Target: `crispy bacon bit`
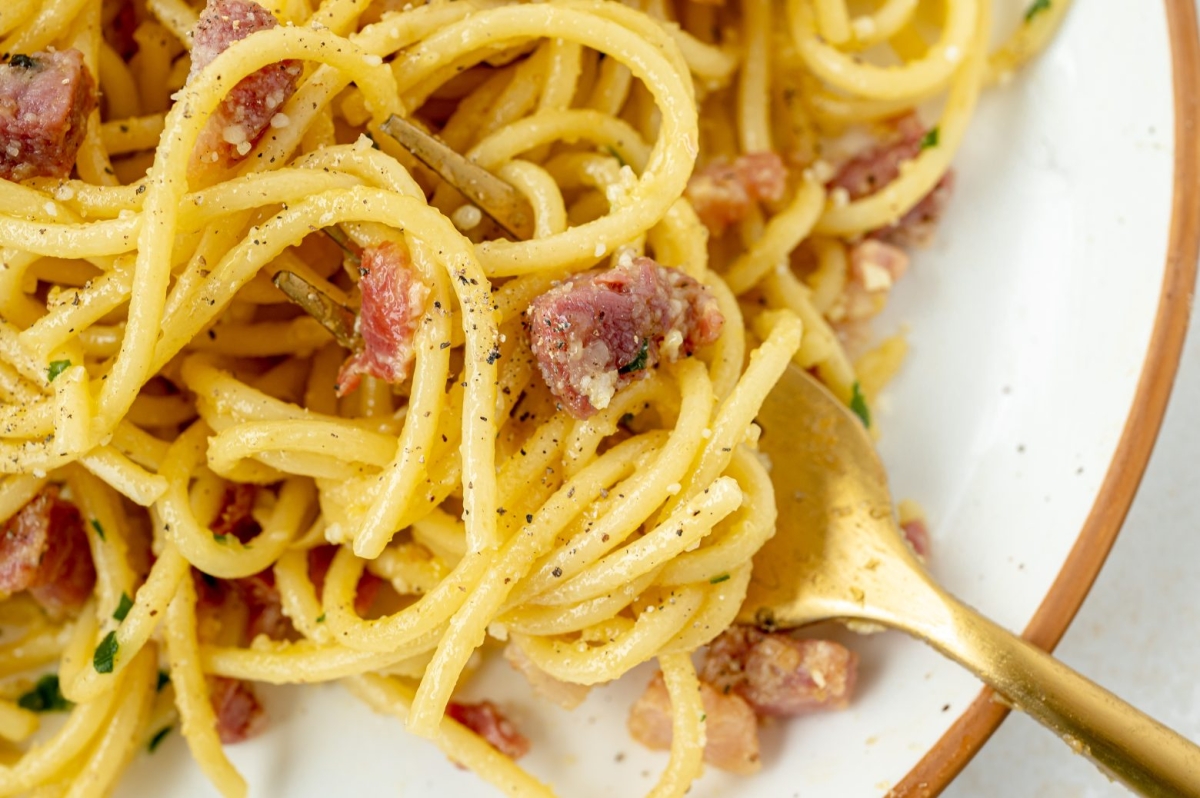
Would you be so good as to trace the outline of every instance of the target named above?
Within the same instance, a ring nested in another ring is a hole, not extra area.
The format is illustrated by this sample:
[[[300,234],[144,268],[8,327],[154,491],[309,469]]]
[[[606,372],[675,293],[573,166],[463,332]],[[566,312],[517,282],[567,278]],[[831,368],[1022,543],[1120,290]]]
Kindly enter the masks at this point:
[[[62,178],[69,176],[85,133],[88,117],[97,104],[96,84],[79,50],[73,48],[62,51],[44,51],[26,55],[5,55],[0,63],[0,179],[19,181],[38,176]]]
[[[893,137],[845,163],[829,183],[831,191],[844,190],[848,199],[852,201],[871,195],[896,179],[900,174],[902,164],[917,157],[922,147],[922,142],[928,131],[914,113],[896,120]],[[954,181],[953,172],[948,171],[932,190],[901,218],[891,225],[872,232],[872,236],[899,246],[926,245],[931,239],[937,223],[951,194]]]
[[[901,523],[900,526],[906,540],[919,560],[925,563],[931,550],[929,530],[923,518],[915,518]]]
[[[741,775],[752,775],[761,768],[756,717],[748,703],[735,693],[724,694],[703,680],[700,684],[706,726],[705,761],[719,768]],[[670,697],[661,673],[659,671],[631,709],[627,724],[631,735],[636,741],[654,750],[669,750],[673,735]]]
[[[479,735],[500,752],[515,760],[526,754],[530,748],[530,743],[500,711],[495,704],[486,700],[478,703],[450,702],[445,713],[451,718]]]
[[[512,667],[523,674],[537,694],[554,702],[565,709],[571,710],[580,705],[586,698],[590,688],[587,686],[561,681],[540,668],[514,643],[509,643],[504,650],[504,656]]]
[[[200,161],[227,166],[246,155],[296,89],[302,70],[300,61],[289,59],[263,68],[245,77],[228,92],[202,131],[195,150]],[[190,80],[232,44],[256,32],[275,28],[279,23],[268,10],[251,0],[209,0],[194,29]]]
[[[258,486],[247,483],[228,483],[225,489],[222,506],[211,528],[212,535],[219,537],[232,535],[244,544],[251,540],[261,532],[261,527],[253,517],[252,513],[258,493]]]
[[[691,355],[697,348],[717,340],[724,322],[716,301],[706,287],[677,269],[662,267],[648,257],[625,259],[612,270],[575,275],[534,300],[527,313],[532,349],[547,386],[573,416],[583,419],[608,406],[618,388],[649,375],[649,370],[664,358],[670,362]]]
[[[81,515],[74,504],[60,498],[57,486],[48,486],[4,524],[0,531],[0,598],[25,590],[50,614],[57,618],[78,610],[91,595],[96,576]]]
[[[731,163],[718,160],[691,176],[685,194],[701,220],[710,231],[719,235],[730,225],[744,218],[755,202],[776,201],[782,197],[786,187],[787,169],[779,155],[774,152],[757,152],[740,156]]]
[[[395,384],[406,379],[415,354],[413,342],[429,291],[427,286],[418,279],[407,252],[402,246],[392,242],[365,249],[362,255],[361,278],[359,283],[362,299],[357,325],[363,340],[364,349],[347,358],[338,375],[337,395],[343,396],[355,390],[364,374]]]
[[[308,553],[308,571],[318,599],[322,597],[325,580],[338,547],[330,545],[311,548]],[[364,569],[357,586],[355,600],[355,611],[360,616],[366,616],[370,610],[379,591],[383,584],[383,580]]]
[[[882,310],[892,287],[907,271],[910,259],[905,251],[897,246],[876,238],[867,238],[854,245],[850,251],[850,278],[846,285],[836,321],[859,321],[873,316]]]
[[[783,633],[764,633],[750,626],[734,626],[724,632],[710,644],[700,675],[702,680],[725,692],[732,692],[743,697],[759,716],[790,716],[828,708],[844,708],[850,700],[857,674],[857,655],[834,641],[797,639]]]
[[[246,681],[213,675],[208,680],[210,700],[216,715],[216,726],[221,742],[226,745],[244,741],[262,732],[266,725],[266,714],[251,684]]]

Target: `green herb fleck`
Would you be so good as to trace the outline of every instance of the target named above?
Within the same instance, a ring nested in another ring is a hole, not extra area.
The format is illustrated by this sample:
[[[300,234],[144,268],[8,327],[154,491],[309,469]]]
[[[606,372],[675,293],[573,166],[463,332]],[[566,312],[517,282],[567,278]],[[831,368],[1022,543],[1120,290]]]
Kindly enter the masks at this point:
[[[321,615],[316,618],[316,622],[319,623],[324,623],[326,619],[326,615],[327,614],[323,613]]]
[[[648,339],[643,339],[640,350],[636,357],[632,361],[618,369],[619,374],[626,374],[640,371],[646,368],[648,360]]]
[[[700,717],[700,722],[702,722],[702,723],[706,721],[706,713],[702,713]]]
[[[47,374],[48,374],[48,381],[52,382],[64,371],[71,366],[71,360],[56,360],[50,362]]]
[[[105,532],[98,519],[93,518],[90,522],[92,527],[98,536],[102,541],[106,540]]]
[[[871,422],[870,412],[864,396],[861,392],[860,384],[856,381],[853,385],[852,390],[852,395],[849,406],[852,411],[860,418],[865,427],[870,428]]]
[[[18,698],[18,705],[22,708],[36,712],[52,712],[69,710],[73,705],[63,697],[60,691],[59,677],[53,674],[49,674],[40,678],[33,689]]]
[[[718,584],[727,580],[730,579],[730,575],[726,573],[710,578],[710,584]]]
[[[170,683],[171,680],[168,672],[161,669],[158,673],[156,687],[156,692],[161,692],[166,685]]]
[[[609,154],[616,159],[621,167],[627,166],[627,163],[621,156],[616,149],[608,145],[605,149],[606,149]]]
[[[113,618],[119,622],[124,620],[133,606],[133,602],[125,592],[122,592],[118,605],[113,614]]]
[[[218,534],[214,533],[213,536],[214,541],[218,543],[223,544],[227,543],[228,535],[226,534]]]
[[[155,733],[148,743],[148,752],[153,753],[162,742],[171,730],[171,726],[167,726]]]
[[[935,126],[925,133],[920,141],[919,146],[920,152],[930,148],[938,146],[939,142],[940,131],[939,127]]]
[[[115,631],[110,631],[104,638],[95,651],[93,659],[93,664],[97,673],[105,674],[114,672],[114,661],[119,649],[119,644],[117,640]]]
[[[1034,2],[1029,6],[1024,15],[1025,22],[1028,23],[1040,13],[1050,10],[1051,6],[1051,0],[1034,0]]]

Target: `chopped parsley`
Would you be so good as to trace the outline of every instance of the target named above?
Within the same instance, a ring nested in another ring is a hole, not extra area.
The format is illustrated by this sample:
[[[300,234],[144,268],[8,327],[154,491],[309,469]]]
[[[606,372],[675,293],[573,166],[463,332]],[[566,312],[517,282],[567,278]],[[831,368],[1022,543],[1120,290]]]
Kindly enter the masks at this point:
[[[71,360],[56,360],[50,362],[47,373],[48,381],[52,382],[64,371],[71,366]]]
[[[107,634],[94,652],[93,663],[96,672],[103,674],[112,673],[114,669],[114,661],[119,649],[115,629]]]
[[[1024,15],[1024,20],[1027,24],[1040,13],[1051,10],[1051,0],[1035,0],[1027,9]]]
[[[861,391],[860,385],[857,381],[853,384],[852,391],[852,396],[849,405],[850,409],[860,418],[865,427],[870,428],[871,422],[871,418],[869,408]]]
[[[98,519],[93,518],[90,522],[92,527],[98,536],[102,541],[106,540],[105,532]]]
[[[631,361],[617,370],[619,374],[627,374],[643,370],[647,367],[648,357],[648,346],[649,340],[644,338],[637,356]]]
[[[922,151],[939,145],[940,128],[936,126],[925,133],[919,144],[919,150]]]
[[[171,730],[170,725],[161,729],[152,736],[147,747],[149,753],[154,753],[154,752]]]
[[[605,149],[611,156],[617,160],[619,165],[623,167],[627,165],[627,163],[621,156],[616,149],[608,145]]]
[[[118,605],[113,614],[113,618],[119,622],[124,620],[133,606],[133,602],[126,592],[122,592]]]
[[[702,723],[706,721],[706,717],[707,717],[706,713],[702,713],[702,714],[699,719]]]
[[[160,669],[157,676],[156,692],[161,692],[164,687],[171,682],[169,672]]]
[[[213,533],[213,537],[214,541],[218,543],[223,544],[227,543],[228,535],[226,534],[219,534]]]
[[[712,577],[710,580],[710,584],[718,584],[722,582],[726,581],[730,579],[730,575],[727,573]]]
[[[324,623],[326,619],[326,613],[323,612],[323,613],[316,618],[316,622],[319,623]]]
[[[61,695],[59,677],[54,674],[48,674],[40,678],[32,690],[20,696],[17,704],[22,708],[36,712],[55,712],[68,710],[74,705]]]

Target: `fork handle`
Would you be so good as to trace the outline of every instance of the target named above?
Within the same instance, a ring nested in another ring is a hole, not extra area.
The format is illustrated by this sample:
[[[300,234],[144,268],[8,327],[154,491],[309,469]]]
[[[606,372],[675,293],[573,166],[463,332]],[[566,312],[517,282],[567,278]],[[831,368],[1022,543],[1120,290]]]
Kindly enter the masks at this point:
[[[1165,726],[1047,654],[948,595],[942,594],[948,615],[933,625],[895,623],[966,667],[1011,704],[1060,736],[1074,751],[1089,758],[1101,771],[1141,795],[1168,798],[1200,798],[1200,747]]]

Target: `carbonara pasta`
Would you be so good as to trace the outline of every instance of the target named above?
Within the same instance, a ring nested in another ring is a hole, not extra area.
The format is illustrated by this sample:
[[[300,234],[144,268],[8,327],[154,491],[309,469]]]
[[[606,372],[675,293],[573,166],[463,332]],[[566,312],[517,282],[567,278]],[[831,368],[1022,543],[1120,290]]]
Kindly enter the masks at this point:
[[[775,529],[769,467],[755,453],[757,407],[790,361],[813,371],[863,418],[905,353],[901,337],[875,342],[866,327],[933,228],[954,184],[950,166],[983,87],[1006,78],[1050,39],[1068,0],[1035,0],[1006,44],[989,55],[990,0],[553,0],[549,2],[344,0],[15,0],[0,12],[0,618],[0,795],[105,796],[126,764],[178,725],[201,769],[224,796],[248,793],[222,746],[259,732],[265,720],[252,685],[337,681],[509,795],[550,795],[552,790],[515,762],[530,744],[494,704],[455,700],[482,650],[499,648],[542,697],[568,706],[648,660],[662,669],[630,713],[634,738],[671,754],[652,795],[682,797],[707,763],[743,774],[759,769],[756,718],[844,705],[854,684],[854,654],[832,642],[731,627],[750,577],[753,555]],[[382,130],[392,115],[414,122],[513,186],[533,209],[533,237],[517,241]],[[336,340],[271,283],[281,272],[296,276],[350,318],[347,340]],[[926,545],[914,513],[913,545]]]

